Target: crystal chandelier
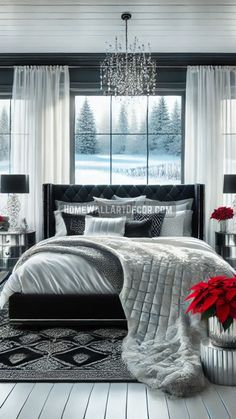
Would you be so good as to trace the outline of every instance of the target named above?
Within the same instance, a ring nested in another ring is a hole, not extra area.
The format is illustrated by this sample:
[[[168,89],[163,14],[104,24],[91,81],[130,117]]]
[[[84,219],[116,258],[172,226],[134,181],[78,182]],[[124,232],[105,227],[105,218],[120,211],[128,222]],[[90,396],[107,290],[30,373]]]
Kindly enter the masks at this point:
[[[134,96],[155,94],[156,86],[156,63],[151,59],[150,46],[148,43],[149,52],[145,52],[144,44],[139,45],[136,36],[133,43],[134,44],[128,44],[128,22],[131,18],[131,13],[126,12],[121,15],[121,19],[125,21],[125,52],[123,51],[122,44],[118,42],[117,37],[115,39],[115,48],[110,44],[104,60],[100,66],[100,86],[104,93],[105,94],[118,96]]]

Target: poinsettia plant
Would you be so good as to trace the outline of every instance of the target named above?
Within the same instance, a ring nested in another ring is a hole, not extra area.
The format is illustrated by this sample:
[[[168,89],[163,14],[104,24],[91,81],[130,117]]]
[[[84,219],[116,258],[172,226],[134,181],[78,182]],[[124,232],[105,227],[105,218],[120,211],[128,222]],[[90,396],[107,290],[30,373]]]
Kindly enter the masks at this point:
[[[192,314],[201,313],[201,320],[216,316],[222,325],[224,330],[228,329],[236,317],[236,274],[231,278],[224,276],[218,276],[210,278],[207,282],[199,282],[190,288],[191,293],[184,300],[192,300],[186,312],[192,312]]]
[[[210,218],[218,220],[219,222],[225,220],[233,218],[234,214],[234,212],[233,208],[224,206],[223,207],[219,207],[216,209],[214,209],[213,213],[212,213]]]

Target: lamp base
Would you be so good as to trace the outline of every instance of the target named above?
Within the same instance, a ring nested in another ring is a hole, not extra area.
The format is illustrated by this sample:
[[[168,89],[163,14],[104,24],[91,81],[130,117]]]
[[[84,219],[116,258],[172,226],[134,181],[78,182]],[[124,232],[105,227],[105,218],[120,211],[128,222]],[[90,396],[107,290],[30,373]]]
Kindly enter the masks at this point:
[[[8,198],[7,205],[7,211],[9,218],[10,228],[8,229],[13,230],[17,230],[19,227],[19,215],[21,207],[20,202],[20,201],[17,194],[10,194]]]

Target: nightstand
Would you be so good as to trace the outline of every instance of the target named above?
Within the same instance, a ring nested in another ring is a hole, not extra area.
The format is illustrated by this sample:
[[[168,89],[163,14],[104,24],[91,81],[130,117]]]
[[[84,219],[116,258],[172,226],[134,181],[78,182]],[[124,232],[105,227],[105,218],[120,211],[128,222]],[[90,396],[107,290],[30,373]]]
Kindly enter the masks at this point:
[[[224,258],[229,264],[235,268],[236,268],[236,233],[224,232],[215,232],[215,244],[216,252]]]
[[[19,258],[24,252],[35,244],[35,231],[29,231],[0,231],[0,270],[6,270],[11,271],[15,265]]]

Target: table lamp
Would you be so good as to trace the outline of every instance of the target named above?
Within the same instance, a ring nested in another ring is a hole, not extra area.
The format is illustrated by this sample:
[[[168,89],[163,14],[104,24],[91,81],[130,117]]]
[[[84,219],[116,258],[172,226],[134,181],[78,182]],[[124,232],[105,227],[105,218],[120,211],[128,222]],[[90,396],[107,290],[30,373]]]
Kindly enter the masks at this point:
[[[2,174],[0,177],[0,193],[5,193],[9,194],[7,205],[7,212],[9,217],[10,229],[14,230],[18,229],[19,214],[20,212],[21,206],[18,194],[29,193],[29,176],[24,174]]]

